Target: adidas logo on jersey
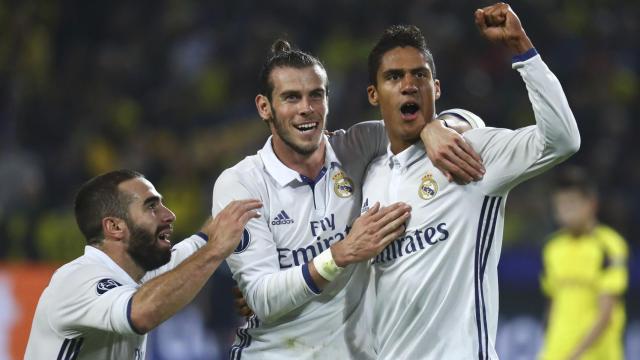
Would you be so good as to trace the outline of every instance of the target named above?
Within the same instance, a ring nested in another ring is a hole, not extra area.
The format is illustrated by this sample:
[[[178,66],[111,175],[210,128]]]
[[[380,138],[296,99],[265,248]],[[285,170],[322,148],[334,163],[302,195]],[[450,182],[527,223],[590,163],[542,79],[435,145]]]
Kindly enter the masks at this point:
[[[290,224],[294,223],[294,220],[289,217],[287,213],[283,210],[272,220],[271,224],[274,225]]]

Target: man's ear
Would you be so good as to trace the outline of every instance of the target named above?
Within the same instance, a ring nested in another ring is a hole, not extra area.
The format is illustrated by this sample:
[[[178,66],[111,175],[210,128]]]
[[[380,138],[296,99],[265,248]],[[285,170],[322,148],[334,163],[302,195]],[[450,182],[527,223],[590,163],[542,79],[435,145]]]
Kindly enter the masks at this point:
[[[272,109],[269,99],[265,96],[261,94],[260,94],[256,96],[255,101],[256,107],[260,117],[263,119],[261,120],[267,121],[273,118]]]
[[[435,80],[434,81],[434,96],[435,100],[439,99],[441,95],[440,81],[437,79]]]
[[[115,217],[106,217],[102,219],[102,227],[105,238],[109,238],[119,240],[121,240],[125,238],[128,231],[129,230],[125,221],[119,218]]]
[[[367,88],[367,92],[369,103],[374,106],[378,106],[378,97],[377,90],[374,85],[369,85]]]

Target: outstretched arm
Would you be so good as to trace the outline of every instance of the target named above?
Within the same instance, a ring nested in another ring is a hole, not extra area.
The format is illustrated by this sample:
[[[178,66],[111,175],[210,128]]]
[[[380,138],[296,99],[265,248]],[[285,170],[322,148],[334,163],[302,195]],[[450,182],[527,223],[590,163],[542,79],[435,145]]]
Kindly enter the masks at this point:
[[[203,230],[209,237],[208,243],[173,270],[165,273],[144,284],[133,296],[131,304],[131,323],[135,330],[142,334],[151,330],[176,313],[193,299],[220,264],[233,250],[240,240],[245,225],[250,219],[259,217],[257,209],[263,205],[257,200],[233,201],[213,219],[208,221]]]

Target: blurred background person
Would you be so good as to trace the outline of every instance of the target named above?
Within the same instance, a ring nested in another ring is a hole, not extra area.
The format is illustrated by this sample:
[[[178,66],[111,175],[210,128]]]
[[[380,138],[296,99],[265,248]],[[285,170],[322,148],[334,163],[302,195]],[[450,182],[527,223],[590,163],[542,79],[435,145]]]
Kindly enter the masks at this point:
[[[553,190],[552,201],[555,218],[561,228],[551,236],[543,251],[544,272],[541,281],[543,291],[549,298],[548,323],[544,346],[540,356],[540,360],[616,360],[623,359],[623,337],[625,321],[625,311],[624,296],[628,283],[627,257],[628,251],[626,242],[615,230],[599,222],[597,215],[598,201],[596,186],[585,171],[576,167],[566,167],[560,172]]]

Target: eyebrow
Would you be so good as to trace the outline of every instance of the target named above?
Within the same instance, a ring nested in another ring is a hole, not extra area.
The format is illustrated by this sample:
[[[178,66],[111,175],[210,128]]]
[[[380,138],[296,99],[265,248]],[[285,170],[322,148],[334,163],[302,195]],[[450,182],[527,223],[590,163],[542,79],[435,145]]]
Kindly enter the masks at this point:
[[[279,96],[283,98],[292,95],[302,96],[303,92],[299,90],[286,90],[282,92],[281,92]],[[326,91],[323,87],[319,87],[309,91],[310,94],[317,93],[325,93]]]
[[[161,197],[159,196],[151,196],[144,200],[143,205],[143,206],[147,206],[147,205],[161,201]]]
[[[387,70],[383,72],[383,76],[400,74],[404,74],[405,73],[405,69],[396,68],[392,68]],[[428,71],[431,75],[431,71],[429,67],[425,66],[422,66],[411,69],[407,71],[413,74],[417,72],[424,71]]]

